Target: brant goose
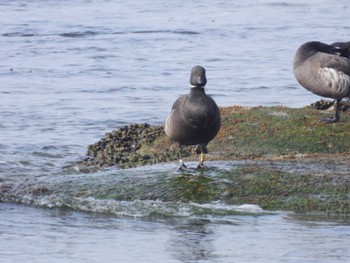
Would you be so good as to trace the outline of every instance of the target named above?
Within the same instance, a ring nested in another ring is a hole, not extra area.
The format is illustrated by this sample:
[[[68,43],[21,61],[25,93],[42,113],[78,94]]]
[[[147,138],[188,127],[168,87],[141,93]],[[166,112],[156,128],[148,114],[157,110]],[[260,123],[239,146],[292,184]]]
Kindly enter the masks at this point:
[[[182,145],[198,145],[200,150],[200,161],[198,168],[204,167],[204,154],[206,150],[206,145],[216,136],[220,129],[221,123],[220,111],[217,105],[213,99],[205,93],[204,86],[206,85],[207,81],[204,68],[200,66],[196,66],[192,68],[190,80],[191,88],[189,94],[180,96],[173,104],[170,116],[167,119],[165,125],[165,133],[171,140],[179,144],[179,150],[180,170],[183,170],[187,168],[182,159]]]
[[[340,48],[336,42],[334,46],[319,42],[313,41],[304,44],[299,47],[294,57],[293,70],[296,78],[300,85],[313,93],[321,96],[335,99],[335,114],[334,118],[328,118],[324,119],[325,122],[330,123],[338,122],[340,118],[339,108],[339,104],[342,99],[350,96],[350,60],[347,56],[349,49],[344,43]]]

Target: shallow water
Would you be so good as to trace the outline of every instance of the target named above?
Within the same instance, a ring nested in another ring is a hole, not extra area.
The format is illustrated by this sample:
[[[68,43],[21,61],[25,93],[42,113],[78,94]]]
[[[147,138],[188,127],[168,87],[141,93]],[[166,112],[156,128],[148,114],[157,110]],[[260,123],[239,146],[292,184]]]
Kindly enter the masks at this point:
[[[117,218],[101,214],[87,214],[55,209],[39,209],[17,205],[8,205],[3,204],[0,209],[0,236],[2,245],[0,251],[2,262],[61,262],[65,260],[71,262],[206,262],[347,262],[350,255],[349,249],[350,241],[350,223],[323,220],[318,221],[288,213],[277,213],[261,215],[248,214],[246,215],[214,217],[210,216],[199,218],[184,217],[168,218],[147,218],[143,219]]]
[[[301,43],[311,40],[318,40],[329,43],[348,40],[349,24],[349,5],[347,1],[254,1],[186,1],[116,1],[112,0],[40,1],[5,0],[0,3],[1,20],[0,43],[0,82],[0,183],[18,184],[28,179],[48,176],[57,181],[62,176],[85,174],[95,176],[106,171],[82,171],[73,164],[84,157],[87,145],[95,142],[110,130],[135,122],[163,123],[175,98],[188,91],[190,68],[198,63],[207,69],[207,92],[221,105],[266,106],[281,105],[300,107],[320,99],[299,86],[292,73],[293,54]],[[256,215],[232,215],[222,220],[187,216],[181,217],[134,219],[135,213],[125,217],[112,217],[57,210],[43,210],[0,203],[1,245],[1,257],[3,262],[57,262],[63,259],[75,262],[101,262],[113,259],[118,262],[155,262],[155,253],[159,254],[159,262],[323,262],[346,261],[349,232],[348,221],[332,222],[314,217],[305,221],[285,213]],[[214,212],[222,204],[211,204]]]

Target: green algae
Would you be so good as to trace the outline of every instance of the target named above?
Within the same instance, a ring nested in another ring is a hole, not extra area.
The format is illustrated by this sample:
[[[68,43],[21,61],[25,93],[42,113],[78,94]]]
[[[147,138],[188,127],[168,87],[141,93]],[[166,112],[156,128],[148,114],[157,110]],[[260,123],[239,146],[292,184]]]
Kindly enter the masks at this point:
[[[27,203],[31,200],[52,200],[56,204],[64,203],[66,207],[75,207],[75,200],[84,200],[88,208],[89,200],[114,201],[132,201],[143,200],[170,203],[193,203],[204,204],[216,202],[232,205],[255,204],[268,211],[281,210],[287,210],[302,213],[314,212],[329,215],[350,215],[350,190],[349,155],[340,156],[331,156],[276,160],[241,160],[209,163],[213,165],[204,171],[192,168],[185,172],[177,171],[176,165],[149,166],[142,168],[111,171],[97,175],[71,176],[67,175],[57,179],[49,177],[42,177],[11,186],[9,185],[0,187],[0,201],[23,202]]]
[[[327,124],[320,121],[323,114],[316,110],[309,108],[294,109],[283,107],[270,107],[238,108],[223,108],[223,128],[217,139],[211,144],[209,150],[216,151],[226,157],[230,155],[238,157],[261,156],[276,155],[274,156],[295,154],[336,153],[348,152],[350,149],[349,133],[350,121],[349,115],[342,114],[342,122],[335,124]]]
[[[214,201],[221,201],[231,204],[254,203],[268,210],[289,210],[301,212],[317,211],[318,212],[346,214],[350,212],[350,159],[349,155],[350,149],[349,131],[350,127],[350,114],[342,113],[341,122],[333,124],[327,124],[319,120],[334,112],[322,111],[309,107],[295,109],[279,106],[277,107],[229,107],[221,108],[222,122],[222,127],[218,135],[208,146],[209,154],[206,159],[213,160],[262,160],[259,165],[241,165],[237,168],[224,172],[220,171],[213,177],[204,172],[200,174],[190,172],[168,178],[160,183],[149,183],[131,182],[132,186],[106,194],[99,195],[103,198],[111,198],[116,200],[155,199],[166,201],[196,202],[203,203]],[[101,166],[117,165],[123,168],[173,161],[178,159],[178,146],[166,137],[161,126],[152,127],[147,124],[143,125],[129,126],[129,131],[136,127],[137,131],[133,133],[133,143],[138,146],[129,151],[125,151],[125,147],[113,152],[114,154],[123,155],[125,162],[109,160],[105,162],[101,157],[102,162],[94,161],[93,156],[102,156],[99,151],[103,151],[106,159],[110,155],[101,145],[113,148],[114,141],[107,142],[102,140],[88,149],[96,149],[90,153],[90,164],[97,164]],[[197,158],[195,147],[187,147],[184,151],[185,161]],[[113,133],[121,134],[116,141],[128,141],[123,134],[117,130]],[[146,140],[142,139],[144,134],[153,134]],[[301,164],[302,168],[296,170],[292,168]],[[275,167],[277,163],[281,166]]]
[[[60,193],[62,188],[67,189],[72,188],[71,196],[92,197],[104,200],[132,201],[137,200],[155,200],[165,202],[193,202],[202,204],[218,201],[222,203],[234,205],[247,204],[256,204],[266,210],[286,210],[304,213],[316,212],[320,213],[344,215],[350,214],[350,187],[349,156],[333,156],[278,160],[245,160],[235,161],[231,164],[217,164],[205,171],[190,168],[187,172],[176,171],[176,165],[167,168],[163,171],[153,173],[150,167],[141,174],[135,174],[133,170],[126,171],[121,174],[116,173],[114,177],[109,176],[107,180],[117,180],[113,182],[105,182],[106,177],[101,178],[101,182],[95,181],[91,182],[85,181],[81,188],[77,187],[76,183],[60,187],[56,193]]]
[[[226,179],[225,202],[234,204],[241,203],[250,203],[257,204],[267,210],[288,210],[300,212],[307,212],[314,211],[330,213],[342,213],[346,214],[350,212],[350,183],[349,176],[334,176],[334,174],[314,174],[311,172],[305,174],[285,172],[277,169],[268,169],[263,166],[245,167],[236,171],[232,171],[220,176]]]
[[[172,199],[178,200],[184,202],[189,202],[206,203],[218,199],[217,193],[218,189],[213,179],[205,175],[201,175],[183,174],[184,175],[174,177],[170,180],[169,185],[173,192],[175,193]]]
[[[229,168],[211,167],[212,163],[208,162],[208,170],[198,171],[192,168],[184,172],[177,171],[177,165],[173,164],[165,171],[157,172],[150,166],[137,173],[132,169],[127,170],[123,169],[119,170],[112,176],[85,177],[76,181],[70,180],[52,186],[37,182],[23,187],[14,186],[13,195],[11,186],[0,184],[0,200],[15,200],[15,196],[21,193],[25,196],[44,197],[65,195],[69,198],[86,198],[91,197],[103,200],[129,201],[136,200],[157,200],[165,202],[184,202],[207,203],[218,201],[228,204],[256,204],[266,210],[289,210],[303,213],[318,212],[316,213],[350,215],[350,115],[342,112],[341,123],[325,124],[320,119],[334,113],[321,111],[309,107],[296,109],[281,107],[227,107],[221,108],[222,120],[222,127],[218,135],[208,146],[209,153],[206,159],[213,161],[230,161],[234,162]],[[147,124],[133,124],[106,134],[101,140],[89,146],[86,160],[82,165],[105,167],[116,165],[120,168],[126,168],[174,161],[178,159],[178,145],[170,141],[164,134],[163,126],[151,126]],[[195,147],[186,147],[184,153],[185,161],[197,159]]]
[[[208,159],[227,160],[235,159],[307,154],[330,154],[345,153],[350,151],[349,131],[350,127],[350,115],[342,113],[341,122],[334,124],[326,124],[319,120],[333,113],[320,111],[310,108],[301,108],[295,109],[283,107],[255,107],[251,108],[237,107],[221,108],[222,122],[222,127],[217,137],[209,143],[208,148],[210,154]],[[178,145],[170,141],[165,135],[163,126],[151,126],[147,124],[133,124],[108,133],[98,142],[88,147],[87,158],[84,162],[85,165],[111,166],[116,165],[122,168],[127,168],[177,160],[178,156]],[[184,147],[183,157],[197,158],[195,147]]]

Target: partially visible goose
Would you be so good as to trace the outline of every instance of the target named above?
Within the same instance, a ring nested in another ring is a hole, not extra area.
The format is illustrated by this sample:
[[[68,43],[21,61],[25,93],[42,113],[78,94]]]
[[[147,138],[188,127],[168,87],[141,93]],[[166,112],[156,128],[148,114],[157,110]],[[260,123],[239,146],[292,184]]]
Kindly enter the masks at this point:
[[[336,42],[331,44],[331,46],[333,46],[339,49],[339,55],[342,56],[349,58],[350,58],[350,41],[348,42]]]
[[[189,94],[180,96],[173,104],[170,116],[167,119],[165,125],[165,133],[171,140],[179,144],[179,157],[181,166],[181,170],[187,168],[182,159],[181,153],[183,145],[199,145],[201,153],[199,168],[204,166],[204,151],[208,143],[216,136],[220,129],[221,123],[220,111],[217,105],[213,99],[205,93],[204,87],[207,81],[204,67],[196,66],[192,68],[190,80],[191,88]]]
[[[297,80],[301,86],[314,93],[321,96],[335,99],[335,114],[334,118],[330,118],[324,119],[325,122],[332,123],[339,121],[340,117],[339,108],[339,104],[342,99],[350,96],[350,59],[346,56],[345,49],[341,49],[340,47],[326,44],[314,41],[312,42],[307,42],[299,47],[295,55],[293,67],[294,73]]]

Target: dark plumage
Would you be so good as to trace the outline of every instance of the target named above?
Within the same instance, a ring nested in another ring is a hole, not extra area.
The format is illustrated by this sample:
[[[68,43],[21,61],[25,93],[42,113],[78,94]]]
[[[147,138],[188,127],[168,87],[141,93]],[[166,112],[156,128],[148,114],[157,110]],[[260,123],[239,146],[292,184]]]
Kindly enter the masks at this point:
[[[339,110],[339,104],[342,99],[350,96],[350,59],[346,55],[347,50],[346,46],[342,47],[334,46],[314,41],[312,42],[308,42],[300,46],[295,55],[293,67],[295,76],[300,85],[312,92],[320,96],[336,99],[336,110],[334,118],[325,119],[325,121],[330,123],[339,121],[340,117]]]
[[[179,143],[180,149],[179,153],[181,166],[180,169],[186,168],[182,160],[181,153],[182,145],[199,145],[201,150],[201,158],[199,166],[203,166],[204,158],[204,150],[206,146],[217,134],[220,129],[221,123],[220,111],[217,105],[213,99],[205,93],[204,86],[206,85],[207,81],[204,68],[200,66],[194,66],[192,70],[190,79],[191,89],[189,94],[180,96],[173,104],[171,114],[167,119],[165,125],[165,134],[173,141]]]
[[[331,44],[331,46],[335,47],[339,49],[338,54],[341,56],[345,57],[350,58],[350,41],[348,42],[336,42]]]

